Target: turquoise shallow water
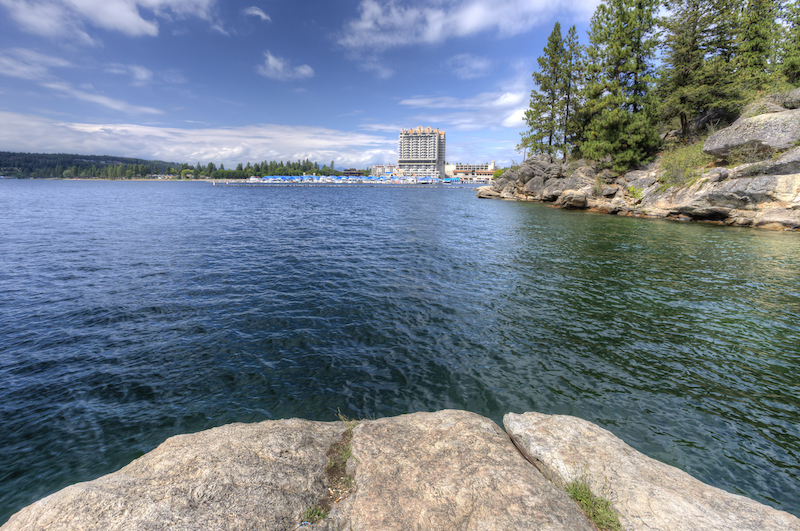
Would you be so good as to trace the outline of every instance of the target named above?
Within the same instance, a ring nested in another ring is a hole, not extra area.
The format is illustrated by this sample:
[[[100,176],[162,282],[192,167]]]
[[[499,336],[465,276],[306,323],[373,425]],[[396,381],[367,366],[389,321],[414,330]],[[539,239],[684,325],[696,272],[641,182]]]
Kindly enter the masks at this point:
[[[796,234],[646,220],[555,210],[539,204],[476,200],[473,190],[455,187],[215,187],[202,183],[5,181],[0,183],[0,450],[0,523],[20,508],[64,486],[114,471],[171,436],[233,422],[292,417],[334,421],[337,410],[354,417],[378,417],[446,408],[468,409],[501,422],[503,413],[530,411],[576,415],[604,426],[636,448],[716,486],[800,515],[800,236]]]

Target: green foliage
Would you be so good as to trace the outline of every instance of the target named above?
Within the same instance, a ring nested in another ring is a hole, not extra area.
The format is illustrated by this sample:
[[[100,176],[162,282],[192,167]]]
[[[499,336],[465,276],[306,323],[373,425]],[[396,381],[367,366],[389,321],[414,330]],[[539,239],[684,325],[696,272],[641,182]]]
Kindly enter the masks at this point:
[[[781,72],[788,82],[793,85],[800,85],[800,0],[796,0],[786,6],[785,16],[786,22],[786,29],[782,43],[782,50],[783,54]]]
[[[661,166],[664,172],[660,179],[663,184],[670,185],[681,185],[689,182],[699,176],[702,172],[702,168],[712,161],[714,158],[702,152],[703,141],[686,145],[674,146],[664,151],[661,156]]]
[[[582,65],[583,49],[579,43],[575,26],[571,27],[566,38],[562,38],[560,23],[556,21],[543,55],[538,58],[539,71],[532,73],[536,88],[532,91],[529,108],[525,111],[525,120],[530,129],[521,134],[521,141],[517,147],[517,151],[529,151],[533,153],[561,154],[566,158],[567,153],[573,149],[578,137],[577,110],[580,104],[579,90],[582,83]]]
[[[507,169],[505,168],[498,168],[500,169],[496,169],[493,174],[493,179],[496,179],[500,177]]]
[[[767,160],[773,156],[773,151],[766,147],[757,143],[750,143],[738,147],[732,150],[731,154],[727,158],[728,165],[735,166],[746,164],[750,164]]]
[[[778,31],[777,20],[778,5],[776,5],[777,0],[748,0],[742,13],[738,47],[738,74],[747,87],[759,90],[765,88],[772,64],[774,64],[773,47],[774,40]]]
[[[572,499],[576,501],[583,512],[596,528],[600,531],[621,531],[621,526],[618,516],[612,507],[610,502],[593,494],[586,480],[582,479],[578,479],[568,484],[566,488],[567,492]]]
[[[632,186],[631,186],[627,188],[628,193],[635,199],[638,200],[642,198],[643,190],[643,189],[638,187]]]
[[[582,154],[588,158],[600,161],[611,160],[605,165],[620,173],[648,159],[660,143],[650,88],[652,84],[652,62],[657,41],[655,37],[655,12],[658,6],[657,0],[604,0],[596,10],[591,23],[589,57],[585,93],[586,103],[583,111],[586,123],[584,141],[581,147]]]
[[[709,95],[705,85],[707,73],[703,70],[705,62],[705,50],[708,46],[708,28],[712,25],[713,13],[710,0],[672,0],[665,3],[670,11],[670,16],[660,19],[660,25],[663,30],[663,38],[661,44],[664,54],[658,90],[661,118],[667,121],[676,117],[680,119],[681,133],[685,138],[689,132],[688,128],[689,120],[704,111],[708,103]]]
[[[321,507],[317,506],[305,509],[301,516],[301,521],[313,524],[324,519],[328,517],[328,512]]]
[[[565,74],[563,66],[564,46],[561,34],[560,23],[556,22],[543,53],[538,59],[539,71],[533,73],[533,79],[537,88],[532,91],[529,109],[525,113],[525,122],[531,129],[523,134],[520,145],[525,147],[533,153],[545,153],[552,154],[563,149],[563,138],[561,134],[560,122],[564,106],[561,96],[562,78]]]

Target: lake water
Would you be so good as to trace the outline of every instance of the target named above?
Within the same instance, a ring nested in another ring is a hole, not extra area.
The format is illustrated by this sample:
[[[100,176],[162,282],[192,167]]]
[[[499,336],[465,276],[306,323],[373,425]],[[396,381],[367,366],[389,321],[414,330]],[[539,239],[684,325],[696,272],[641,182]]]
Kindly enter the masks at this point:
[[[349,187],[211,186],[207,183],[20,181],[0,182],[0,524],[24,506],[67,485],[115,471],[171,436],[233,422],[294,417],[334,421],[338,410],[357,419],[452,408],[474,411],[500,423],[504,413],[529,411],[580,416],[605,427],[644,453],[688,472],[703,481],[800,516],[800,234],[637,219],[552,209],[542,204],[477,200],[472,189],[453,187]]]

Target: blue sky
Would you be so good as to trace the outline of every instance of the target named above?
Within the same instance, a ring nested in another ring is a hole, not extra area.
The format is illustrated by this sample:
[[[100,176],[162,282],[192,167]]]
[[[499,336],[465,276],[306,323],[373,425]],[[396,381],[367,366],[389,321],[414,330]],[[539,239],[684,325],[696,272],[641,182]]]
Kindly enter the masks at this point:
[[[521,157],[513,150],[524,127],[522,116],[533,87],[531,73],[557,19],[565,30],[575,23],[584,42],[589,20],[599,0],[431,0],[424,2],[413,0],[0,0],[0,151],[113,155],[235,167],[238,162],[309,159],[327,164],[334,160],[337,168],[396,162],[399,129],[420,126],[438,127],[447,133],[447,162],[479,163],[494,160],[503,166]]]

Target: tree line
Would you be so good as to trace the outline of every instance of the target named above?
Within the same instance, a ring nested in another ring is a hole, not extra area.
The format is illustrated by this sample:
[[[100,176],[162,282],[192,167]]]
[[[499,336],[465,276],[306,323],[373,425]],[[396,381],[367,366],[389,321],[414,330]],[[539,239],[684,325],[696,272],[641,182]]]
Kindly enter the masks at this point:
[[[39,154],[8,152],[0,152],[0,175],[24,178],[81,178],[126,179],[143,178],[159,175],[165,175],[177,178],[245,179],[253,176],[297,176],[306,174],[329,175],[342,175],[334,167],[334,160],[328,165],[320,166],[319,162],[312,162],[308,159],[294,162],[270,161],[243,164],[239,163],[235,169],[226,169],[222,163],[217,167],[215,163],[210,162],[204,165],[199,162],[194,166],[184,163],[157,161],[119,157],[64,154]]]
[[[533,74],[535,87],[524,119],[528,127],[516,148],[521,152],[583,157],[594,160],[615,171],[624,171],[650,159],[661,146],[661,132],[677,128],[684,139],[689,137],[696,122],[704,118],[724,121],[734,118],[746,103],[769,91],[783,91],[800,84],[800,0],[746,0],[740,3],[729,0],[602,0],[591,20],[586,45],[581,43],[574,25],[563,37],[560,24],[556,22]]]

